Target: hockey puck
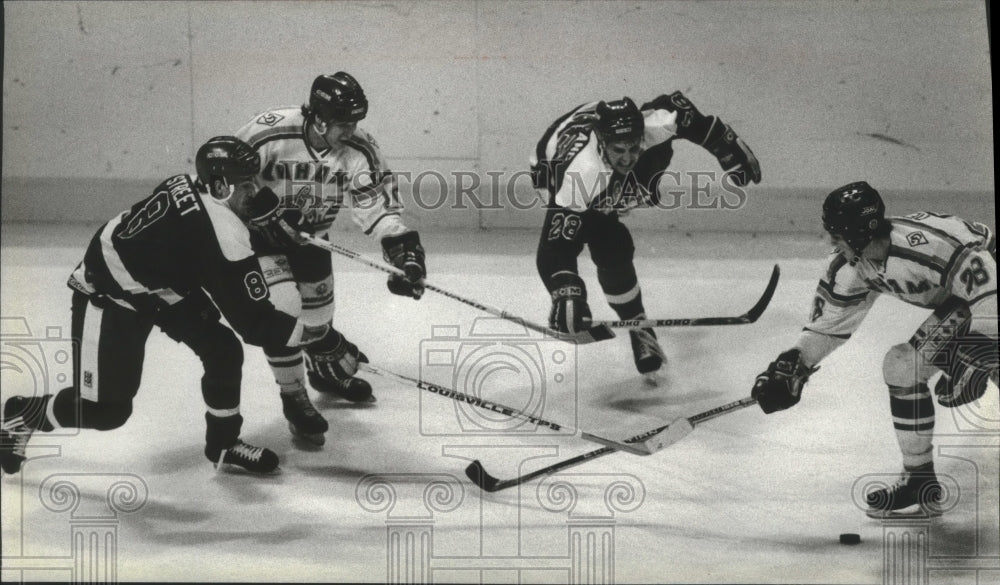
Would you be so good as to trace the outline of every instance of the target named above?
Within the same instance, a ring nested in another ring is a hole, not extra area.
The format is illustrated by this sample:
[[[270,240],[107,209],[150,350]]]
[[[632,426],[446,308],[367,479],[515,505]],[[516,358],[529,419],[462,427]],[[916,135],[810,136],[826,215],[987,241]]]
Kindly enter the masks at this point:
[[[860,535],[855,533],[844,533],[839,535],[839,540],[841,544],[849,545],[853,545],[860,544],[861,540]]]

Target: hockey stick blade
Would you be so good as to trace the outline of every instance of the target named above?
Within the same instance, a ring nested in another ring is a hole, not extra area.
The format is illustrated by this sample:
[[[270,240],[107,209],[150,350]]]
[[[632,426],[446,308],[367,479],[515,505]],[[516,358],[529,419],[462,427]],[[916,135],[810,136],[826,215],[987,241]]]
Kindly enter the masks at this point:
[[[613,328],[677,327],[713,326],[726,325],[738,325],[754,323],[763,314],[770,302],[775,292],[780,276],[780,267],[776,264],[773,269],[768,283],[762,295],[754,306],[744,314],[732,317],[712,317],[668,319],[640,319],[599,321],[593,321],[594,326],[605,326]]]
[[[644,432],[627,439],[628,443],[645,443],[647,449],[655,451],[666,447],[687,436],[696,425],[731,412],[756,404],[756,399],[747,397],[700,413],[686,419],[678,419],[668,424]],[[533,479],[555,473],[616,452],[614,447],[607,446],[561,461],[517,477],[506,479],[499,479],[489,474],[477,459],[466,468],[466,473],[475,484],[489,492],[494,492],[520,485]],[[679,422],[677,429],[671,431],[670,427]]]
[[[488,473],[484,468],[478,459],[467,466],[465,470],[465,474],[475,485],[484,491],[489,492],[498,491],[497,487],[499,480]]]

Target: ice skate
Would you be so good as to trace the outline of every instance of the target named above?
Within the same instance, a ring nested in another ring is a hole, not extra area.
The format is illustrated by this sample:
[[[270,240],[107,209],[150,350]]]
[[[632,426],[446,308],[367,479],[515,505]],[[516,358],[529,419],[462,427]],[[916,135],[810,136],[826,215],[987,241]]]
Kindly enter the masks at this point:
[[[370,383],[363,379],[354,377],[350,377],[343,380],[334,380],[323,377],[309,370],[308,377],[311,386],[317,391],[324,394],[336,396],[355,403],[376,402]]]
[[[0,466],[5,473],[14,474],[19,472],[23,463],[26,459],[26,446],[34,430],[28,426],[20,413],[24,412],[25,397],[16,397],[9,398],[4,407],[4,418],[3,423],[0,427]]]
[[[205,454],[214,463],[217,470],[234,471],[244,471],[262,475],[276,473],[279,462],[277,455],[272,451],[266,448],[253,446],[238,439],[235,443],[227,449],[223,449],[213,458],[210,453]]]
[[[282,402],[284,415],[288,421],[290,430],[293,435],[301,437],[316,445],[325,445],[325,433],[329,428],[327,421],[314,407],[309,398],[305,387],[299,389],[291,392],[284,392],[280,394]]]
[[[666,360],[665,355],[657,340],[655,332],[650,328],[629,331],[634,360],[637,370],[643,377],[646,383],[654,386],[658,384],[660,379],[660,371]]]
[[[866,501],[869,507],[866,513],[869,517],[876,518],[907,517],[931,517],[940,515],[943,496],[943,489],[937,478],[932,462],[912,469],[904,469],[896,483],[886,488],[872,491],[866,495]]]

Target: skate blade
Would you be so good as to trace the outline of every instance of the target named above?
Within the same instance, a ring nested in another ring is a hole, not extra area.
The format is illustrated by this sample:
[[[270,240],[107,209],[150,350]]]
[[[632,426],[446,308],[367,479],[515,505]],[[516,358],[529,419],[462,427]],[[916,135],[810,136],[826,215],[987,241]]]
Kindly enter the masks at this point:
[[[302,439],[313,445],[322,446],[325,444],[325,434],[321,433],[309,434],[300,431],[293,423],[289,422],[288,425],[290,431],[295,438]]]
[[[909,507],[896,510],[869,509],[865,511],[866,515],[870,518],[880,520],[903,519],[912,519],[916,520],[934,518],[942,515],[942,511],[934,508],[926,507],[921,507],[918,503]]]
[[[236,464],[223,462],[213,464],[216,473],[230,475],[248,475],[262,477],[276,476],[282,474],[282,470],[280,466],[270,471],[264,472],[251,470]]]

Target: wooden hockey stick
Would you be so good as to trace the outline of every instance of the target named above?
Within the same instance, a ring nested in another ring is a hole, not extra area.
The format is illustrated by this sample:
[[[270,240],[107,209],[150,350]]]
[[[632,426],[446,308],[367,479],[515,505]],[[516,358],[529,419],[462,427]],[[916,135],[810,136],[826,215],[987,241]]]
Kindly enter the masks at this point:
[[[612,451],[622,450],[637,455],[650,455],[653,451],[644,440],[621,442],[599,436],[565,425],[540,418],[527,413],[521,410],[450,389],[415,378],[399,374],[365,363],[359,363],[359,369],[375,374],[395,379],[422,390],[465,404],[521,420],[556,431],[563,431],[582,439],[604,445]],[[655,444],[653,437],[656,433],[649,436],[650,444]]]
[[[690,433],[694,426],[716,417],[756,404],[756,399],[747,397],[695,415],[691,417],[677,419],[667,424],[634,436],[625,441],[629,443],[638,441],[653,442],[649,447],[655,451],[666,447],[678,441]],[[511,479],[501,480],[489,474],[478,459],[467,466],[465,472],[471,481],[486,492],[494,492],[516,486],[536,478],[549,475],[615,452],[615,448],[608,446],[548,466]],[[672,426],[675,430],[671,431]]]
[[[605,320],[596,320],[591,323],[596,326],[605,326],[613,328],[679,327],[711,326],[718,325],[737,325],[753,323],[760,317],[767,307],[776,289],[780,274],[779,266],[775,265],[764,293],[752,308],[742,315],[733,317],[714,317],[692,318],[662,319]]]
[[[501,309],[469,299],[424,281],[424,288],[483,311],[487,313],[521,325],[528,329],[543,333],[554,338],[577,344],[586,344],[606,340],[615,337],[614,332],[607,326],[598,324],[585,331],[574,334],[563,333],[555,330],[526,320]],[[393,266],[368,259],[351,250],[310,234],[303,232],[299,234],[310,244],[341,255],[387,273],[402,276],[406,276],[403,271]]]

